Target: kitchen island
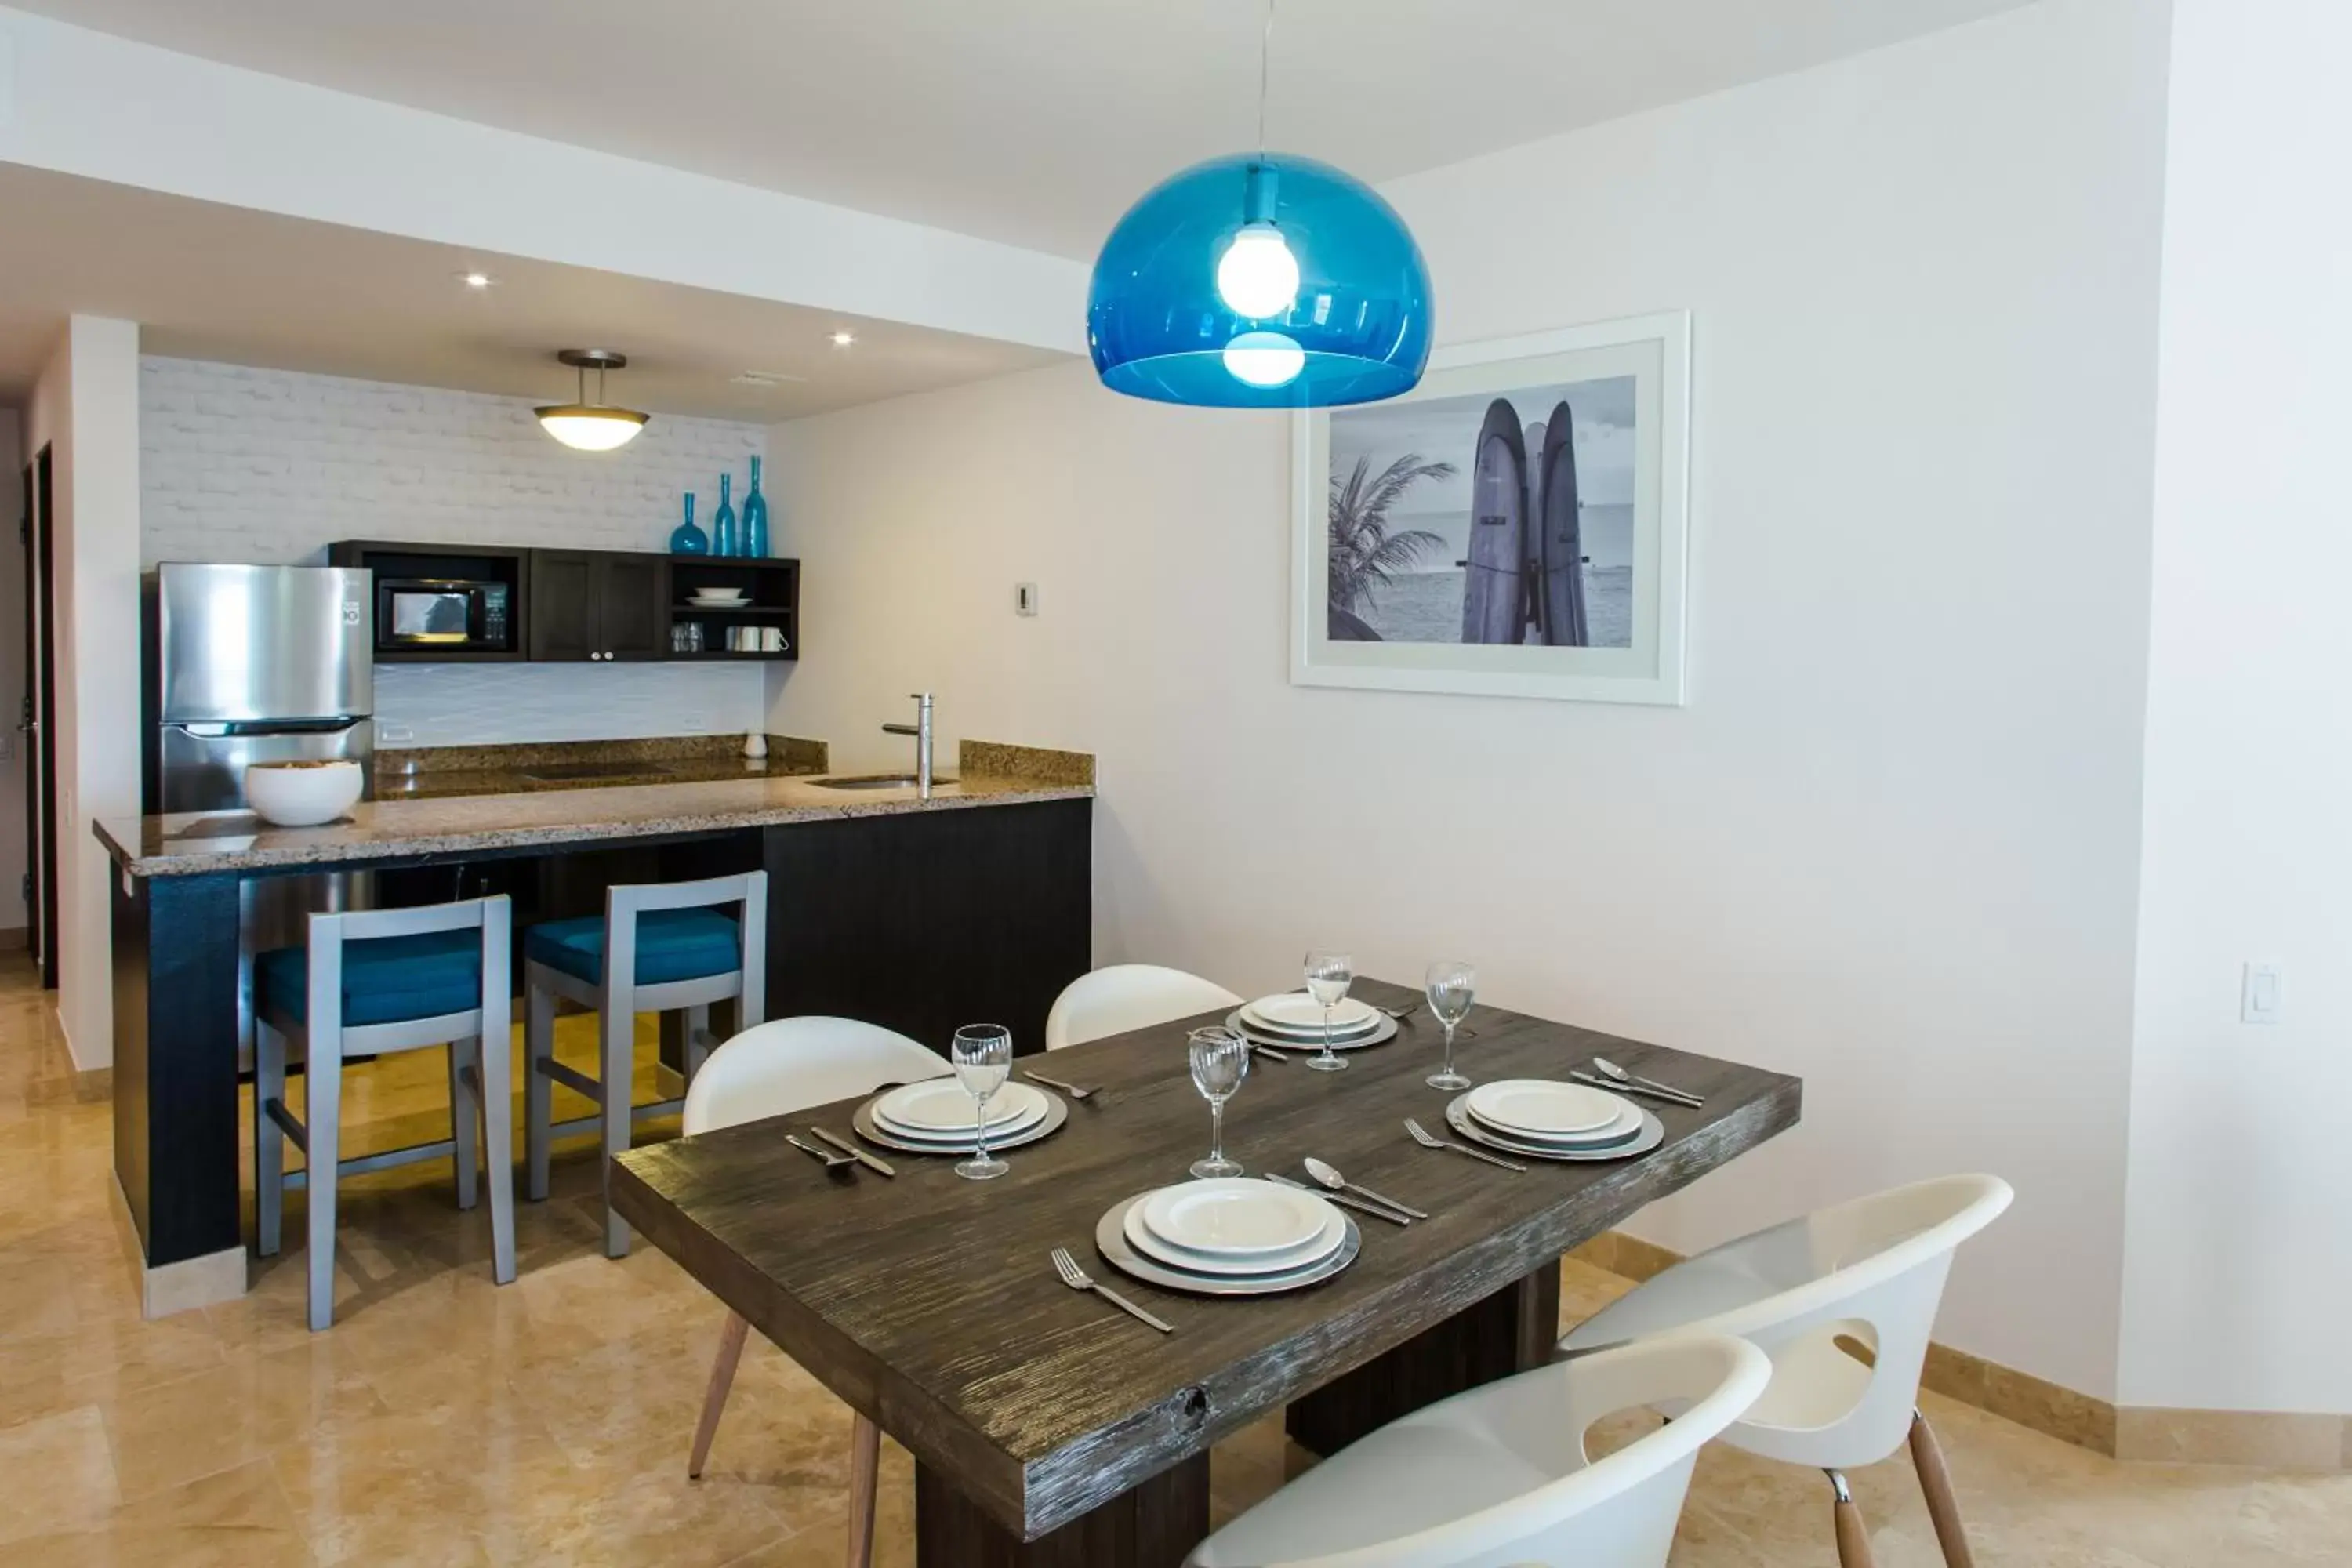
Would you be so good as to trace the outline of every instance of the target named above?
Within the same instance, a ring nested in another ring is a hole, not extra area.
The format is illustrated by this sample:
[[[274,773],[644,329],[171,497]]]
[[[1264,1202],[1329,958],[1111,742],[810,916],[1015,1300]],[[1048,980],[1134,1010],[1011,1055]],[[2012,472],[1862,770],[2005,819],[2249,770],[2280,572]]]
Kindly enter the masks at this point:
[[[94,829],[112,855],[115,1171],[138,1240],[149,1315],[231,1298],[245,1290],[238,1147],[238,899],[249,879],[374,871],[380,904],[416,904],[503,891],[513,900],[518,963],[529,923],[602,910],[604,888],[620,882],[674,881],[763,868],[770,875],[767,1016],[829,1013],[867,1019],[942,1049],[956,1025],[982,1019],[1010,1025],[1023,1052],[1042,1049],[1044,1018],[1060,987],[1090,967],[1093,759],[1076,753],[966,742],[957,776],[923,800],[914,787],[841,787],[828,775],[767,774],[714,781],[364,802],[334,825],[276,829],[242,812],[100,820]]]

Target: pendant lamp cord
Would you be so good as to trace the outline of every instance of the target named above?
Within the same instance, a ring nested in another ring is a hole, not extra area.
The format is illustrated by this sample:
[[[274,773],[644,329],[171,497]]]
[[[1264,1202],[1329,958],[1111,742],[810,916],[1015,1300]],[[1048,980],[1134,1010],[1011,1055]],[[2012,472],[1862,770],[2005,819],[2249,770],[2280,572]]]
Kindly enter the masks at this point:
[[[1258,139],[1262,159],[1267,148],[1266,123],[1271,37],[1275,20],[1275,0],[1267,0],[1265,21],[1262,32],[1260,91],[1258,108]]]

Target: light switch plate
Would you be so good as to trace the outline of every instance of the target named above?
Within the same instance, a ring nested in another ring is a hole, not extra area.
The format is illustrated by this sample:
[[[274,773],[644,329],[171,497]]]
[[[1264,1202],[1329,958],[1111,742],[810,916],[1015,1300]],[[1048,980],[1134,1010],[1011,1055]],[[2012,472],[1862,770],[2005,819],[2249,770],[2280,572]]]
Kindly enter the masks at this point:
[[[2276,961],[2251,960],[2244,964],[2242,986],[2242,1022],[2248,1025],[2269,1026],[2279,1023],[2283,1016],[2284,994],[2284,966]]]

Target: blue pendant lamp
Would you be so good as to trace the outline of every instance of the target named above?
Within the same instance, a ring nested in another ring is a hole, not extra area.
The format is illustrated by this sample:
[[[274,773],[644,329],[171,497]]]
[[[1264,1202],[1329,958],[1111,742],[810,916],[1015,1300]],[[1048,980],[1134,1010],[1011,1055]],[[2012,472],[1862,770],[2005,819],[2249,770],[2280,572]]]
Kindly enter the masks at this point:
[[[1402,218],[1378,194],[1339,169],[1301,156],[1262,153],[1213,159],[1181,172],[1147,193],[1121,219],[1105,244],[1093,273],[1088,318],[1091,355],[1103,383],[1116,392],[1162,402],[1223,407],[1332,406],[1392,398],[1419,384],[1430,349],[1432,305],[1428,269]]]

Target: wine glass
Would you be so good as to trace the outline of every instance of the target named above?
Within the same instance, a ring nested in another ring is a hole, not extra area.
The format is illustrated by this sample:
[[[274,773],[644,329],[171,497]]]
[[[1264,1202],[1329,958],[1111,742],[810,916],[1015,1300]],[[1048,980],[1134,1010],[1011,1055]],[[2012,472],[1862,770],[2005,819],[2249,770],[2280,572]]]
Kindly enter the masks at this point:
[[[1321,1053],[1306,1063],[1310,1069],[1328,1072],[1344,1070],[1349,1064],[1332,1051],[1332,1009],[1348,995],[1354,975],[1351,957],[1342,952],[1317,949],[1307,953],[1305,963],[1305,978],[1308,993],[1322,1008],[1324,1022],[1324,1046]]]
[[[1445,1090],[1461,1090],[1473,1087],[1470,1079],[1454,1069],[1453,1056],[1456,1028],[1472,1006],[1477,973],[1471,964],[1454,960],[1440,960],[1430,964],[1425,974],[1425,994],[1432,1011],[1444,1029],[1444,1052],[1443,1070],[1425,1079],[1428,1086]]]
[[[958,1029],[951,1043],[950,1058],[956,1075],[975,1103],[975,1150],[972,1157],[956,1163],[956,1174],[970,1180],[989,1180],[1007,1173],[1009,1165],[989,1154],[987,1113],[989,1103],[1007,1079],[1013,1055],[1011,1031],[996,1025],[970,1025]]]
[[[1229,1177],[1243,1174],[1243,1166],[1222,1154],[1222,1117],[1224,1104],[1237,1090],[1248,1074],[1250,1043],[1234,1029],[1219,1025],[1192,1030],[1189,1037],[1190,1066],[1195,1088],[1211,1103],[1213,1115],[1213,1145],[1210,1156],[1191,1164],[1190,1174],[1198,1178]]]

